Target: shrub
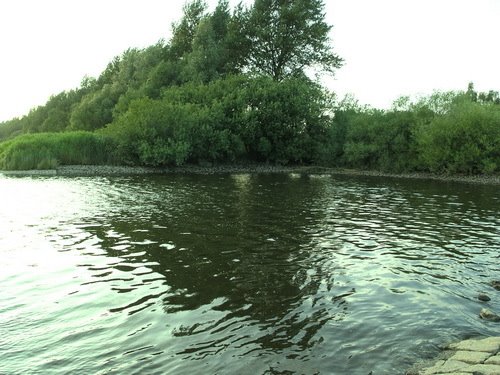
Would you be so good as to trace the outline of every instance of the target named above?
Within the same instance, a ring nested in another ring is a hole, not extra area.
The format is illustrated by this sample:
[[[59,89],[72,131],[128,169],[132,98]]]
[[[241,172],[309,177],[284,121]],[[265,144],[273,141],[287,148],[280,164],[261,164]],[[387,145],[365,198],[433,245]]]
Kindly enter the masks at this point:
[[[500,106],[493,104],[483,104],[462,100],[454,105],[447,114],[435,117],[429,124],[421,126],[417,135],[417,141],[421,164],[433,172],[446,173],[492,173],[500,170]]]

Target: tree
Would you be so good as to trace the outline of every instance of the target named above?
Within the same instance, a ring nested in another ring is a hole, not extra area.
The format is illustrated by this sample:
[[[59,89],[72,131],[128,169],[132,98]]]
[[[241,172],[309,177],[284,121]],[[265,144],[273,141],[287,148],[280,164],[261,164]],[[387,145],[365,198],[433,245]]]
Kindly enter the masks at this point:
[[[217,78],[220,75],[224,56],[220,41],[216,39],[215,31],[209,18],[205,18],[200,23],[192,44],[193,48],[192,52],[187,56],[187,63],[184,69],[183,75],[184,81],[196,81],[207,82]]]
[[[487,92],[479,92],[475,91],[473,82],[468,83],[468,88],[465,94],[467,98],[468,98],[473,102],[478,102],[483,104],[490,103],[498,105],[500,104],[500,95],[498,91],[491,90]]]
[[[205,15],[207,4],[202,0],[194,0],[190,3],[185,4],[183,9],[184,15],[180,22],[172,25],[173,35],[170,44],[170,53],[173,58],[181,58],[192,51],[192,44],[199,24]]]
[[[500,168],[500,117],[500,106],[493,103],[482,104],[468,100],[460,100],[455,102],[447,113],[435,117],[430,123],[420,126],[416,133],[416,139],[419,151],[420,161],[424,167],[432,172],[443,173],[490,173],[497,172]],[[463,94],[458,94],[456,98],[462,98]]]
[[[208,82],[223,76],[229,71],[235,71],[231,67],[230,63],[232,55],[227,48],[227,39],[228,29],[231,18],[228,1],[226,0],[219,0],[217,7],[213,13],[204,17],[199,23],[192,42],[192,52],[187,57],[187,63],[185,67],[184,75],[185,81],[195,81]]]
[[[240,74],[245,67],[249,49],[249,45],[244,34],[246,18],[244,8],[240,3],[231,14],[228,0],[219,0],[213,13],[205,15],[199,22],[191,44],[191,52],[183,55],[183,82],[194,81],[207,82],[233,74]]]
[[[103,127],[107,124],[111,123],[113,119],[113,110],[120,96],[125,92],[125,87],[113,84],[105,84],[101,90],[85,95],[79,103],[72,110],[69,120],[70,124],[68,129],[73,130],[83,130],[92,131]]]
[[[342,65],[342,59],[333,52],[330,45],[329,34],[331,27],[325,21],[324,4],[323,0],[256,0],[253,7],[249,9],[246,33],[250,46],[248,57],[249,68],[259,73],[271,76],[274,80],[280,81],[289,76],[296,76],[302,74],[306,68],[313,67],[332,73]]]

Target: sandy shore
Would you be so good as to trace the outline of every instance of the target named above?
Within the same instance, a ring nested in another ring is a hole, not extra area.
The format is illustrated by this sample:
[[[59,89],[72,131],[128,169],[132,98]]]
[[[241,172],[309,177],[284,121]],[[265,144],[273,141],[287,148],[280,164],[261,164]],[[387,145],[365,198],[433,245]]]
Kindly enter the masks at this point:
[[[411,179],[421,179],[456,182],[496,185],[500,185],[500,175],[440,175],[425,173],[407,173],[399,174],[371,171],[331,168],[316,166],[281,166],[261,164],[239,165],[223,165],[203,166],[191,165],[179,167],[163,168],[130,167],[126,166],[88,166],[82,165],[62,166],[54,170],[6,171],[2,171],[3,175],[18,176],[96,176],[129,175],[162,174],[176,173],[179,174],[213,174],[256,173],[293,173],[309,175],[321,174],[325,175],[367,176],[388,178]]]

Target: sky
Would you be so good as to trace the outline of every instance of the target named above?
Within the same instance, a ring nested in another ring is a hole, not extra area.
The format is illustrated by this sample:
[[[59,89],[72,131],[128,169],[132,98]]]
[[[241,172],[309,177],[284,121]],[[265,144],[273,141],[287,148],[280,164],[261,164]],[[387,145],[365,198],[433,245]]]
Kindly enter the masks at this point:
[[[334,77],[325,77],[322,82],[341,97],[348,93],[354,95],[361,103],[380,108],[389,108],[393,101],[403,95],[429,95],[435,90],[466,90],[468,82],[473,82],[478,91],[500,90],[500,0],[325,0],[326,20],[332,25],[331,40],[335,52],[345,60],[344,66],[338,70]],[[168,40],[171,35],[171,24],[181,18],[185,0],[1,0],[0,8],[0,121],[27,114],[31,108],[44,104],[50,95],[78,87],[84,75],[98,77],[114,56],[119,55],[129,47],[144,48],[162,39]],[[207,0],[211,10],[218,0]],[[239,1],[231,0],[230,4],[235,5]]]

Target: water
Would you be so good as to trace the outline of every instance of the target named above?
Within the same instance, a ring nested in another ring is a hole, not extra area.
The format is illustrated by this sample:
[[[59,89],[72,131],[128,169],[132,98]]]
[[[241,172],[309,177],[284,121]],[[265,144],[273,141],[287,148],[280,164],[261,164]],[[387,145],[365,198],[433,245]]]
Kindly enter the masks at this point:
[[[0,374],[369,374],[402,374],[415,360],[435,356],[439,345],[457,339],[481,335],[500,335],[500,325],[477,318],[482,306],[500,312],[500,294],[487,285],[489,281],[500,278],[500,192],[498,187],[451,183],[322,176],[244,175],[63,178],[0,178]],[[487,305],[476,300],[477,292],[486,292],[493,298]]]

